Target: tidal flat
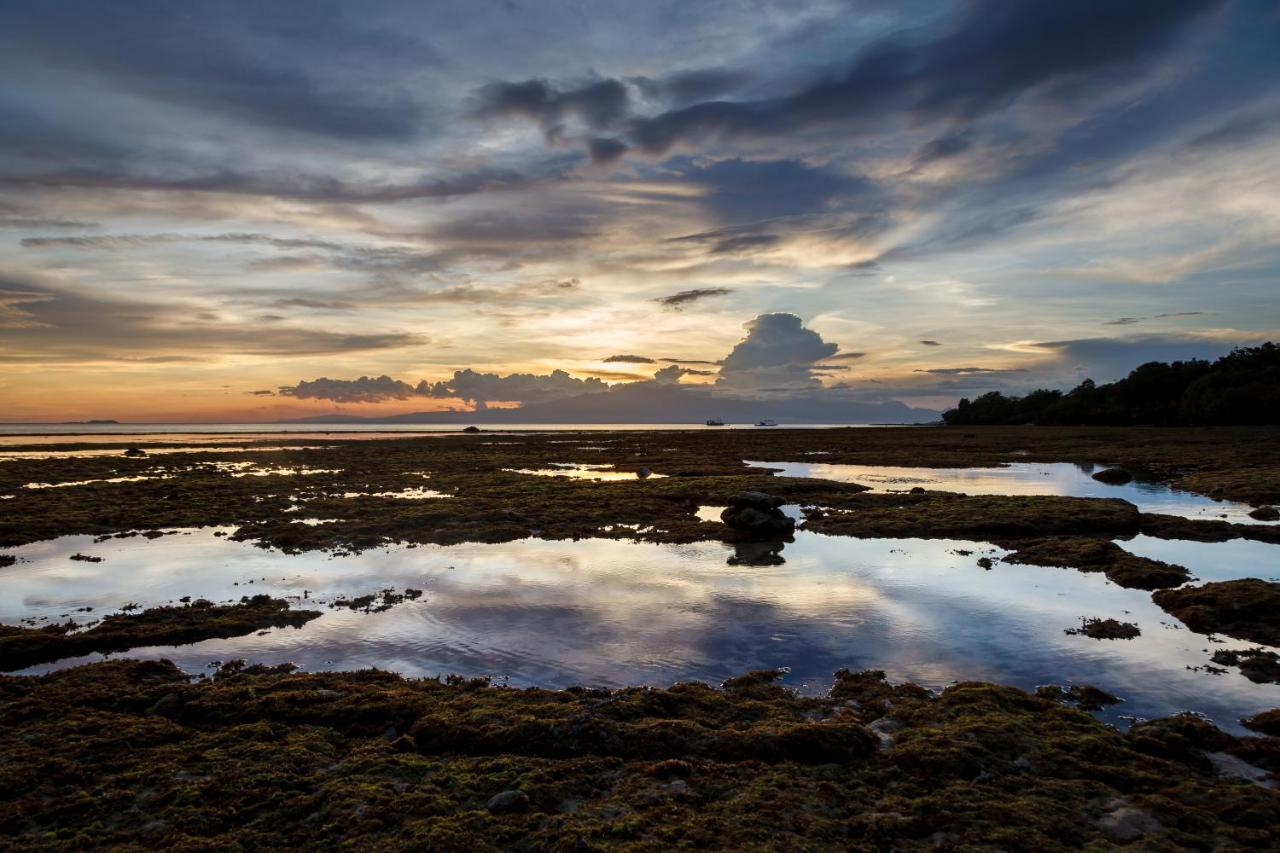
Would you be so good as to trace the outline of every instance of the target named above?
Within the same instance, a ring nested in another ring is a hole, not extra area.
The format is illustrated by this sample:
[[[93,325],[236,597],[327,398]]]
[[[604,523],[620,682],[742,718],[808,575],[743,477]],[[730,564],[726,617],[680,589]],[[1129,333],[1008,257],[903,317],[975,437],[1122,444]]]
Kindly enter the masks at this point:
[[[1280,745],[1272,723],[1280,698],[1274,664],[1280,616],[1280,527],[1262,510],[1280,501],[1277,429],[887,428],[870,429],[441,434],[361,440],[315,434],[188,448],[173,440],[10,444],[0,470],[0,720],[0,825],[13,847],[64,849],[117,845],[307,846],[318,838],[371,848],[663,849],[675,845],[900,848],[1111,846],[1265,847],[1280,844]],[[722,509],[746,492],[771,495],[795,531],[765,538],[721,521]]]

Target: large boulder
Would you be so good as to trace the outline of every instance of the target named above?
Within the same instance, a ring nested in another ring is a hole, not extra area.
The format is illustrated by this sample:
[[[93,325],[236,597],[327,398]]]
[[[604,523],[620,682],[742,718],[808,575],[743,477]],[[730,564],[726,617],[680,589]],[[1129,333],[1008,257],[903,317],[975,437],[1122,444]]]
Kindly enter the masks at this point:
[[[744,538],[774,540],[788,538],[794,533],[795,521],[784,514],[779,508],[783,503],[782,499],[761,492],[750,491],[741,493],[729,499],[729,506],[721,513],[721,521]]]
[[[1110,485],[1124,485],[1132,481],[1133,477],[1131,473],[1121,468],[1115,467],[1103,469],[1093,474],[1092,478],[1097,481]]]

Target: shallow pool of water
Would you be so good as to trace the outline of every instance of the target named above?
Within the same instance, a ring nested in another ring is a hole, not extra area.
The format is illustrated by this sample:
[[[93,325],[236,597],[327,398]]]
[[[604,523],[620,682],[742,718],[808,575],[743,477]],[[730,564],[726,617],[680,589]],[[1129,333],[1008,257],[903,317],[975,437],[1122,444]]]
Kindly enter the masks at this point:
[[[877,492],[905,491],[914,487],[973,495],[1053,495],[1092,498],[1116,498],[1128,501],[1147,513],[1157,513],[1195,519],[1223,520],[1235,523],[1261,523],[1249,517],[1251,506],[1239,502],[1217,501],[1205,496],[1172,488],[1167,484],[1135,480],[1125,485],[1109,485],[1093,479],[1092,474],[1108,466],[1065,463],[1012,463],[1001,467],[979,468],[934,468],[794,462],[768,462],[746,460],[747,465],[778,470],[777,476],[812,478],[857,483]]]
[[[615,471],[612,463],[551,463],[551,467],[534,469],[502,469],[508,472],[529,475],[567,478],[594,481],[632,481],[648,479],[661,479],[669,475],[650,473],[642,477],[635,471]]]
[[[187,645],[132,650],[129,657],[169,658],[189,672],[201,672],[211,661],[239,658],[268,663],[293,662],[309,669],[385,668],[412,675],[487,674],[524,686],[667,684],[692,678],[714,682],[759,667],[790,666],[787,683],[810,692],[825,691],[836,668],[882,668],[895,680],[911,680],[938,689],[957,679],[980,679],[1031,687],[1046,683],[1091,682],[1128,700],[1106,714],[1151,716],[1183,710],[1196,710],[1231,728],[1240,716],[1280,705],[1280,686],[1253,684],[1233,670],[1221,676],[1188,669],[1204,665],[1215,646],[1154,606],[1148,593],[1115,587],[1097,573],[997,563],[989,572],[976,565],[977,558],[1002,554],[991,545],[964,541],[827,537],[802,531],[780,551],[781,565],[731,565],[736,549],[721,543],[664,545],[603,539],[405,547],[341,557],[320,554],[288,555],[229,540],[205,528],[151,540],[68,537],[7,550],[20,562],[0,571],[0,622],[105,615],[129,603],[153,607],[188,595],[226,600],[257,592],[290,597],[325,614],[302,628]],[[425,589],[424,597],[376,614],[327,609],[326,602],[388,587]],[[1138,622],[1143,636],[1131,641],[1099,641],[1063,633],[1086,615]],[[76,553],[104,558],[99,564],[68,559]],[[38,672],[96,658],[85,658],[33,669]]]

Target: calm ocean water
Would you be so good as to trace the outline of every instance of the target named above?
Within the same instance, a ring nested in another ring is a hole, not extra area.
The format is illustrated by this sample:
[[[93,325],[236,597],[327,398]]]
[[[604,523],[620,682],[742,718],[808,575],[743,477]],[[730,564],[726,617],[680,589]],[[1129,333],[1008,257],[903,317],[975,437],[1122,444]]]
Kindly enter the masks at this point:
[[[0,423],[0,436],[53,436],[134,435],[162,436],[169,438],[190,435],[217,435],[324,434],[347,433],[388,435],[420,433],[457,433],[469,424],[396,424],[374,423],[336,424],[293,423],[117,423],[107,424],[85,423]],[[596,431],[628,430],[635,431],[757,429],[754,425],[745,423],[715,427],[686,423],[632,423],[488,424],[478,420],[474,425],[486,431],[501,432]],[[882,426],[870,424],[796,424],[786,423],[776,428],[799,429],[816,429]]]

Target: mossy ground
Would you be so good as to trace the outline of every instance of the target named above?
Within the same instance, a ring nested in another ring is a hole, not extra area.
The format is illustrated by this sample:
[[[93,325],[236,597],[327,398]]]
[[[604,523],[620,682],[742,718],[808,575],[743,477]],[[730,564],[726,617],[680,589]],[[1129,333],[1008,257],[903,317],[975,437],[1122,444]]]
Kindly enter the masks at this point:
[[[935,697],[912,685],[891,686],[875,673],[840,673],[829,698],[795,697],[765,673],[734,679],[723,691],[700,685],[604,692],[500,689],[469,681],[412,681],[377,672],[306,674],[230,665],[215,678],[194,684],[168,663],[113,661],[36,677],[0,677],[0,849],[119,847],[577,850],[693,846],[792,849],[1110,849],[1124,842],[1143,849],[1257,849],[1280,846],[1280,793],[1218,774],[1213,754],[1280,771],[1280,739],[1230,737],[1195,717],[1176,717],[1115,731],[1083,712],[1108,698],[1083,686],[1036,695],[988,684],[962,683]],[[834,535],[978,538],[1011,548],[1021,561],[1102,571],[1118,583],[1148,589],[1182,583],[1186,570],[1131,555],[1110,541],[1143,532],[1213,541],[1240,536],[1280,542],[1280,528],[1146,516],[1124,502],[1045,497],[1000,498],[866,493],[857,485],[770,476],[742,465],[743,458],[958,467],[1024,461],[1113,463],[1216,496],[1259,504],[1280,501],[1274,430],[986,429],[442,435],[381,441],[326,441],[324,448],[249,449],[230,452],[0,462],[1,544],[7,547],[70,533],[104,535],[216,524],[238,526],[241,539],[291,551],[368,548],[390,541],[436,543],[600,536],[676,543],[727,537],[726,527],[697,519],[696,508],[753,488],[823,510],[809,514],[808,529]],[[554,462],[612,463],[619,470],[651,469],[667,478],[607,483],[519,475],[503,469],[543,467]],[[212,462],[251,462],[263,469],[306,468],[319,473],[235,477]],[[484,803],[507,789],[528,794],[527,809],[491,815]],[[25,483],[95,480],[138,475],[170,478],[25,490]],[[425,487],[452,495],[423,501],[371,496]],[[147,634],[132,634],[129,645],[190,641]],[[1277,734],[1274,712],[1248,722],[1259,732]],[[314,525],[292,523],[301,516],[337,520]],[[1138,836],[1120,825],[1137,813]]]
[[[1207,634],[1216,633],[1273,646],[1280,646],[1280,583],[1248,578],[1159,591],[1152,596],[1157,604],[1177,617],[1194,631]]]
[[[167,663],[119,661],[81,667],[38,678],[0,678],[0,848],[65,850],[112,846],[241,849],[315,848],[489,850],[668,849],[681,846],[789,849],[1109,849],[1119,843],[1108,815],[1131,808],[1152,819],[1150,832],[1126,839],[1142,849],[1268,848],[1280,844],[1280,793],[1217,774],[1206,753],[1223,753],[1280,768],[1275,738],[1233,738],[1192,717],[1137,725],[1126,735],[1058,702],[1006,687],[964,682],[935,697],[911,685],[891,686],[877,673],[840,673],[828,698],[791,695],[764,673],[732,681],[723,690],[695,684],[611,692],[514,690],[468,681],[411,681],[380,672],[299,674],[244,670],[194,684]],[[510,789],[528,795],[527,808],[494,815],[484,806],[494,795]]]
[[[1217,496],[1258,503],[1280,501],[1280,468],[1274,464],[1275,429],[1196,430],[1049,428],[917,429],[868,429],[440,435],[370,441],[268,439],[257,449],[228,452],[3,461],[0,465],[0,494],[12,494],[0,519],[0,547],[68,534],[223,524],[243,527],[240,536],[284,549],[367,548],[391,540],[446,544],[468,541],[504,541],[534,535],[549,538],[608,536],[675,542],[722,538],[724,526],[697,520],[695,509],[749,489],[764,489],[793,503],[812,503],[838,510],[812,525],[814,530],[847,535],[973,536],[1128,535],[1157,527],[1183,538],[1251,537],[1280,542],[1280,528],[1140,515],[1127,503],[1044,497],[985,498],[931,493],[923,495],[862,494],[858,485],[773,476],[742,464],[744,459],[806,460],[840,463],[965,467],[1018,461],[1115,463]],[[624,472],[648,468],[666,478],[604,483],[516,474],[504,469],[541,468],[557,462],[607,463]],[[253,462],[263,470],[306,468],[315,473],[233,477],[225,463]],[[169,478],[34,489],[24,484],[103,480],[126,476]],[[385,494],[425,486],[453,497],[406,501]],[[312,526],[290,523],[298,516],[337,520]],[[651,527],[640,533],[621,525]]]
[[[203,599],[181,606],[156,607],[135,614],[123,613],[108,616],[87,630],[75,631],[78,626],[73,623],[30,628],[0,625],[0,671],[12,671],[43,663],[94,653],[118,652],[142,646],[191,643],[206,639],[240,636],[272,627],[297,627],[322,614],[316,611],[290,609],[286,601],[258,594],[234,604],[218,605]]]

